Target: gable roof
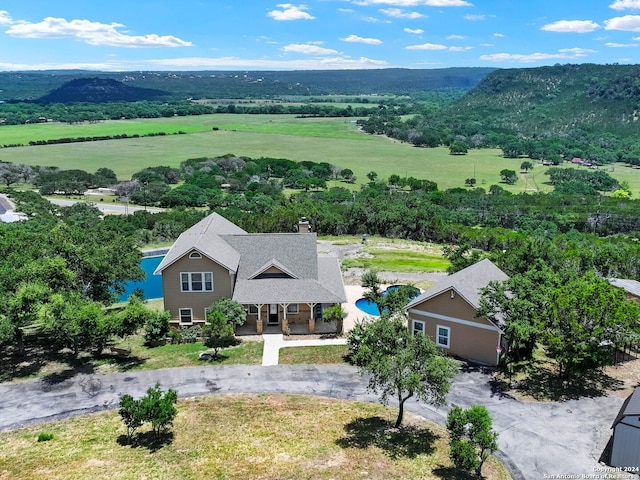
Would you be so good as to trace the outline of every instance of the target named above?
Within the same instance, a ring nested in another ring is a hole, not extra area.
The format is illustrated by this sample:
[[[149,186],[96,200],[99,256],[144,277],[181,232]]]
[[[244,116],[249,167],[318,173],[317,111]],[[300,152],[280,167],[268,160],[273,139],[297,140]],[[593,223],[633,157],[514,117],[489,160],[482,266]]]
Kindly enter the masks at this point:
[[[317,260],[317,237],[315,233],[264,233],[260,234],[224,235],[220,237],[225,241],[240,255],[237,276],[238,280],[251,278],[268,263],[278,262],[279,268],[297,279],[317,279],[318,275]]]
[[[490,281],[503,281],[510,278],[492,262],[488,258],[444,278],[428,289],[404,307],[409,309],[430,299],[448,290],[453,289],[461,296],[475,309],[479,308],[481,294],[480,289],[486,287]]]
[[[236,273],[240,257],[237,251],[220,237],[220,235],[246,234],[247,232],[216,213],[212,213],[181,234],[153,273],[158,274],[190,251],[195,250],[231,271]]]
[[[611,428],[614,428],[624,417],[629,416],[640,416],[640,387],[636,387],[631,395],[626,399],[621,408]]]
[[[267,262],[263,265],[256,271],[248,276],[249,279],[254,279],[262,274],[270,268],[274,268],[287,275],[292,278],[296,278],[296,276],[277,260],[274,258]]]

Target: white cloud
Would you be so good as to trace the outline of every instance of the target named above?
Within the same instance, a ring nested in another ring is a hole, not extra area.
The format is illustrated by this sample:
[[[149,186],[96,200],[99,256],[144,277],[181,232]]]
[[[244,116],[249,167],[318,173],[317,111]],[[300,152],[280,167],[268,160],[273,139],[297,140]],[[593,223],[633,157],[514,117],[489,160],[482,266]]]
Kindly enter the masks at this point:
[[[501,33],[494,33],[493,36],[498,38],[502,38],[506,36],[505,35]]]
[[[540,29],[544,31],[578,33],[589,33],[599,28],[598,23],[588,20],[562,20],[543,25]]]
[[[370,17],[364,17],[362,20],[366,22],[375,23],[377,23],[381,21],[377,18],[373,17],[368,16]]]
[[[280,49],[284,51],[289,52],[300,53],[308,55],[331,55],[340,54],[337,50],[321,47],[316,44],[310,43],[305,44],[290,44],[285,46]]]
[[[462,40],[466,38],[465,36],[453,34],[446,37],[446,39],[453,40]]]
[[[309,10],[309,7],[305,5],[297,5],[287,3],[283,4],[278,4],[277,7],[283,10],[273,10],[268,12],[268,16],[278,21],[308,20],[311,20],[315,18],[304,10]]]
[[[380,9],[379,11],[384,14],[391,17],[402,19],[416,19],[425,17],[426,16],[418,12],[406,12],[401,9],[397,8],[389,8],[387,9]]]
[[[339,39],[346,42],[357,43],[361,43],[371,45],[379,45],[383,43],[381,40],[374,38],[366,38],[357,36],[352,34],[347,37]]]
[[[530,54],[520,54],[502,53],[482,55],[480,56],[480,60],[498,62],[532,63],[533,62],[557,59],[574,59],[584,57],[591,53],[597,53],[593,50],[578,48],[568,48],[566,49],[561,49],[556,53],[544,53],[538,52]]]
[[[424,30],[422,29],[416,29],[404,28],[403,31],[407,33],[413,34],[417,34],[418,35],[424,33]]]
[[[495,45],[493,44],[487,43],[483,43],[479,45],[482,47],[492,47]]]
[[[412,45],[405,47],[408,50],[446,50],[448,47],[444,45],[438,44],[426,43],[424,44],[416,45]]]
[[[481,14],[468,14],[464,16],[465,19],[471,21],[481,21],[486,19],[487,17],[487,15]]]
[[[640,16],[636,15],[628,15],[620,17],[615,17],[605,21],[605,30],[616,30],[629,31],[640,32]]]
[[[640,9],[640,0],[615,0],[609,7],[615,10],[636,9]]]
[[[474,6],[465,0],[352,0],[353,4],[364,6],[385,4],[401,7],[426,6],[437,7],[453,7]]]
[[[13,20],[10,15],[8,11],[4,10],[0,10],[0,25],[9,25],[13,23]]]
[[[171,35],[162,36],[155,34],[150,34],[139,36],[128,35],[120,33],[117,29],[124,28],[123,24],[116,23],[106,24],[77,19],[69,21],[62,18],[48,17],[38,23],[30,23],[23,20],[13,24],[5,33],[11,36],[19,38],[73,38],[95,46],[104,45],[120,47],[180,47],[193,46],[191,42],[185,41]]]
[[[639,45],[635,44],[624,44],[612,42],[608,42],[604,44],[605,46],[615,48],[620,48],[635,47]]]
[[[450,46],[448,49],[453,52],[459,52],[471,50],[474,47],[466,46]]]
[[[354,11],[353,9],[343,8],[338,8],[338,11],[341,13],[353,13]]]

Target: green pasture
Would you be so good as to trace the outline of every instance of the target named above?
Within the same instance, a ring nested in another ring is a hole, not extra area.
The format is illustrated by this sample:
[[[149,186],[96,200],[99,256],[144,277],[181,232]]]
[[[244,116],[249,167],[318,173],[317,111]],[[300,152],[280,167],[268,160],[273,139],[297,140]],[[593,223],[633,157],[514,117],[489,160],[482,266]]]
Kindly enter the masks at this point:
[[[33,165],[56,166],[65,169],[75,168],[93,171],[101,167],[108,167],[114,170],[120,179],[126,179],[144,167],[161,165],[176,166],[186,159],[207,156],[211,157],[231,153],[241,156],[286,158],[297,161],[329,162],[353,170],[358,179],[357,185],[367,182],[366,174],[374,170],[382,180],[394,174],[432,180],[442,189],[464,186],[465,178],[477,178],[477,186],[487,189],[500,181],[499,171],[506,168],[518,171],[523,159],[504,159],[498,149],[470,150],[467,155],[450,156],[447,148],[419,148],[384,137],[362,134],[349,118],[297,118],[293,115],[244,115],[216,114],[197,116],[107,122],[85,125],[46,124],[0,127],[0,144],[22,143],[41,138],[37,135],[40,130],[54,133],[59,137],[90,136],[124,133],[159,132],[187,131],[189,135],[172,135],[81,143],[8,148],[0,149],[0,160]],[[547,168],[534,161],[534,170],[521,175],[515,185],[499,184],[514,193],[552,190],[544,173]],[[635,197],[640,196],[640,171],[620,165],[603,167],[619,181],[628,181]]]
[[[104,122],[73,124],[51,122],[27,125],[10,125],[0,127],[0,145],[15,144],[27,144],[31,141],[45,141],[54,139],[102,136],[112,136],[125,134],[130,135],[145,135],[162,132],[169,134],[175,134],[179,132],[191,133],[206,130],[206,126],[193,123],[183,124],[169,121],[160,123],[142,119],[136,120],[102,121]]]

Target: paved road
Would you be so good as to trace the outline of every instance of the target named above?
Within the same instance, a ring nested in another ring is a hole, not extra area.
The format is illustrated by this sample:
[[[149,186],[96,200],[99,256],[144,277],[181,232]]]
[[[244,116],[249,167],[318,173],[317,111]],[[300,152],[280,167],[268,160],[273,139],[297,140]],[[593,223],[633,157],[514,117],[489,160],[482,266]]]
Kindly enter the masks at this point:
[[[176,388],[182,397],[222,394],[255,393],[290,393],[309,394],[353,400],[376,402],[378,398],[366,391],[366,382],[353,367],[345,365],[279,365],[275,366],[209,366],[120,373],[79,375],[57,382],[34,380],[0,384],[0,431],[19,427],[28,424],[117,407],[119,394],[128,393],[135,397],[143,395],[148,387],[160,382],[163,388]],[[611,434],[610,426],[623,400],[617,397],[584,398],[578,401],[539,403],[522,402],[491,392],[488,375],[479,370],[467,370],[457,377],[447,398],[450,403],[466,407],[477,402],[488,407],[494,420],[494,426],[499,433],[500,458],[510,469],[515,479],[542,479],[545,475],[572,475],[593,474],[599,458]],[[444,424],[447,411],[408,401],[407,409],[437,423]]]

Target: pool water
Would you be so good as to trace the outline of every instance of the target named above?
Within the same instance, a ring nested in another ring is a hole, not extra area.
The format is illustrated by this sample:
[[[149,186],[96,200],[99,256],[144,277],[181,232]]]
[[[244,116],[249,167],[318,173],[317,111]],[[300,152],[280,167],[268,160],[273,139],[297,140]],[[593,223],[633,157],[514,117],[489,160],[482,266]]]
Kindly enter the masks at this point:
[[[117,300],[125,303],[136,288],[142,289],[145,299],[163,298],[162,281],[162,275],[153,275],[153,273],[165,256],[159,256],[143,257],[141,261],[140,265],[146,275],[144,280],[137,282],[130,281],[125,284],[125,292]]]
[[[369,315],[374,316],[380,316],[379,310],[376,304],[364,298],[359,298],[355,303],[356,307],[364,312]]]
[[[373,316],[380,316],[380,313],[378,307],[375,303],[370,301],[365,298],[359,298],[355,303],[356,307],[367,314]],[[397,290],[401,285],[390,285],[383,293],[383,295],[390,291]]]

